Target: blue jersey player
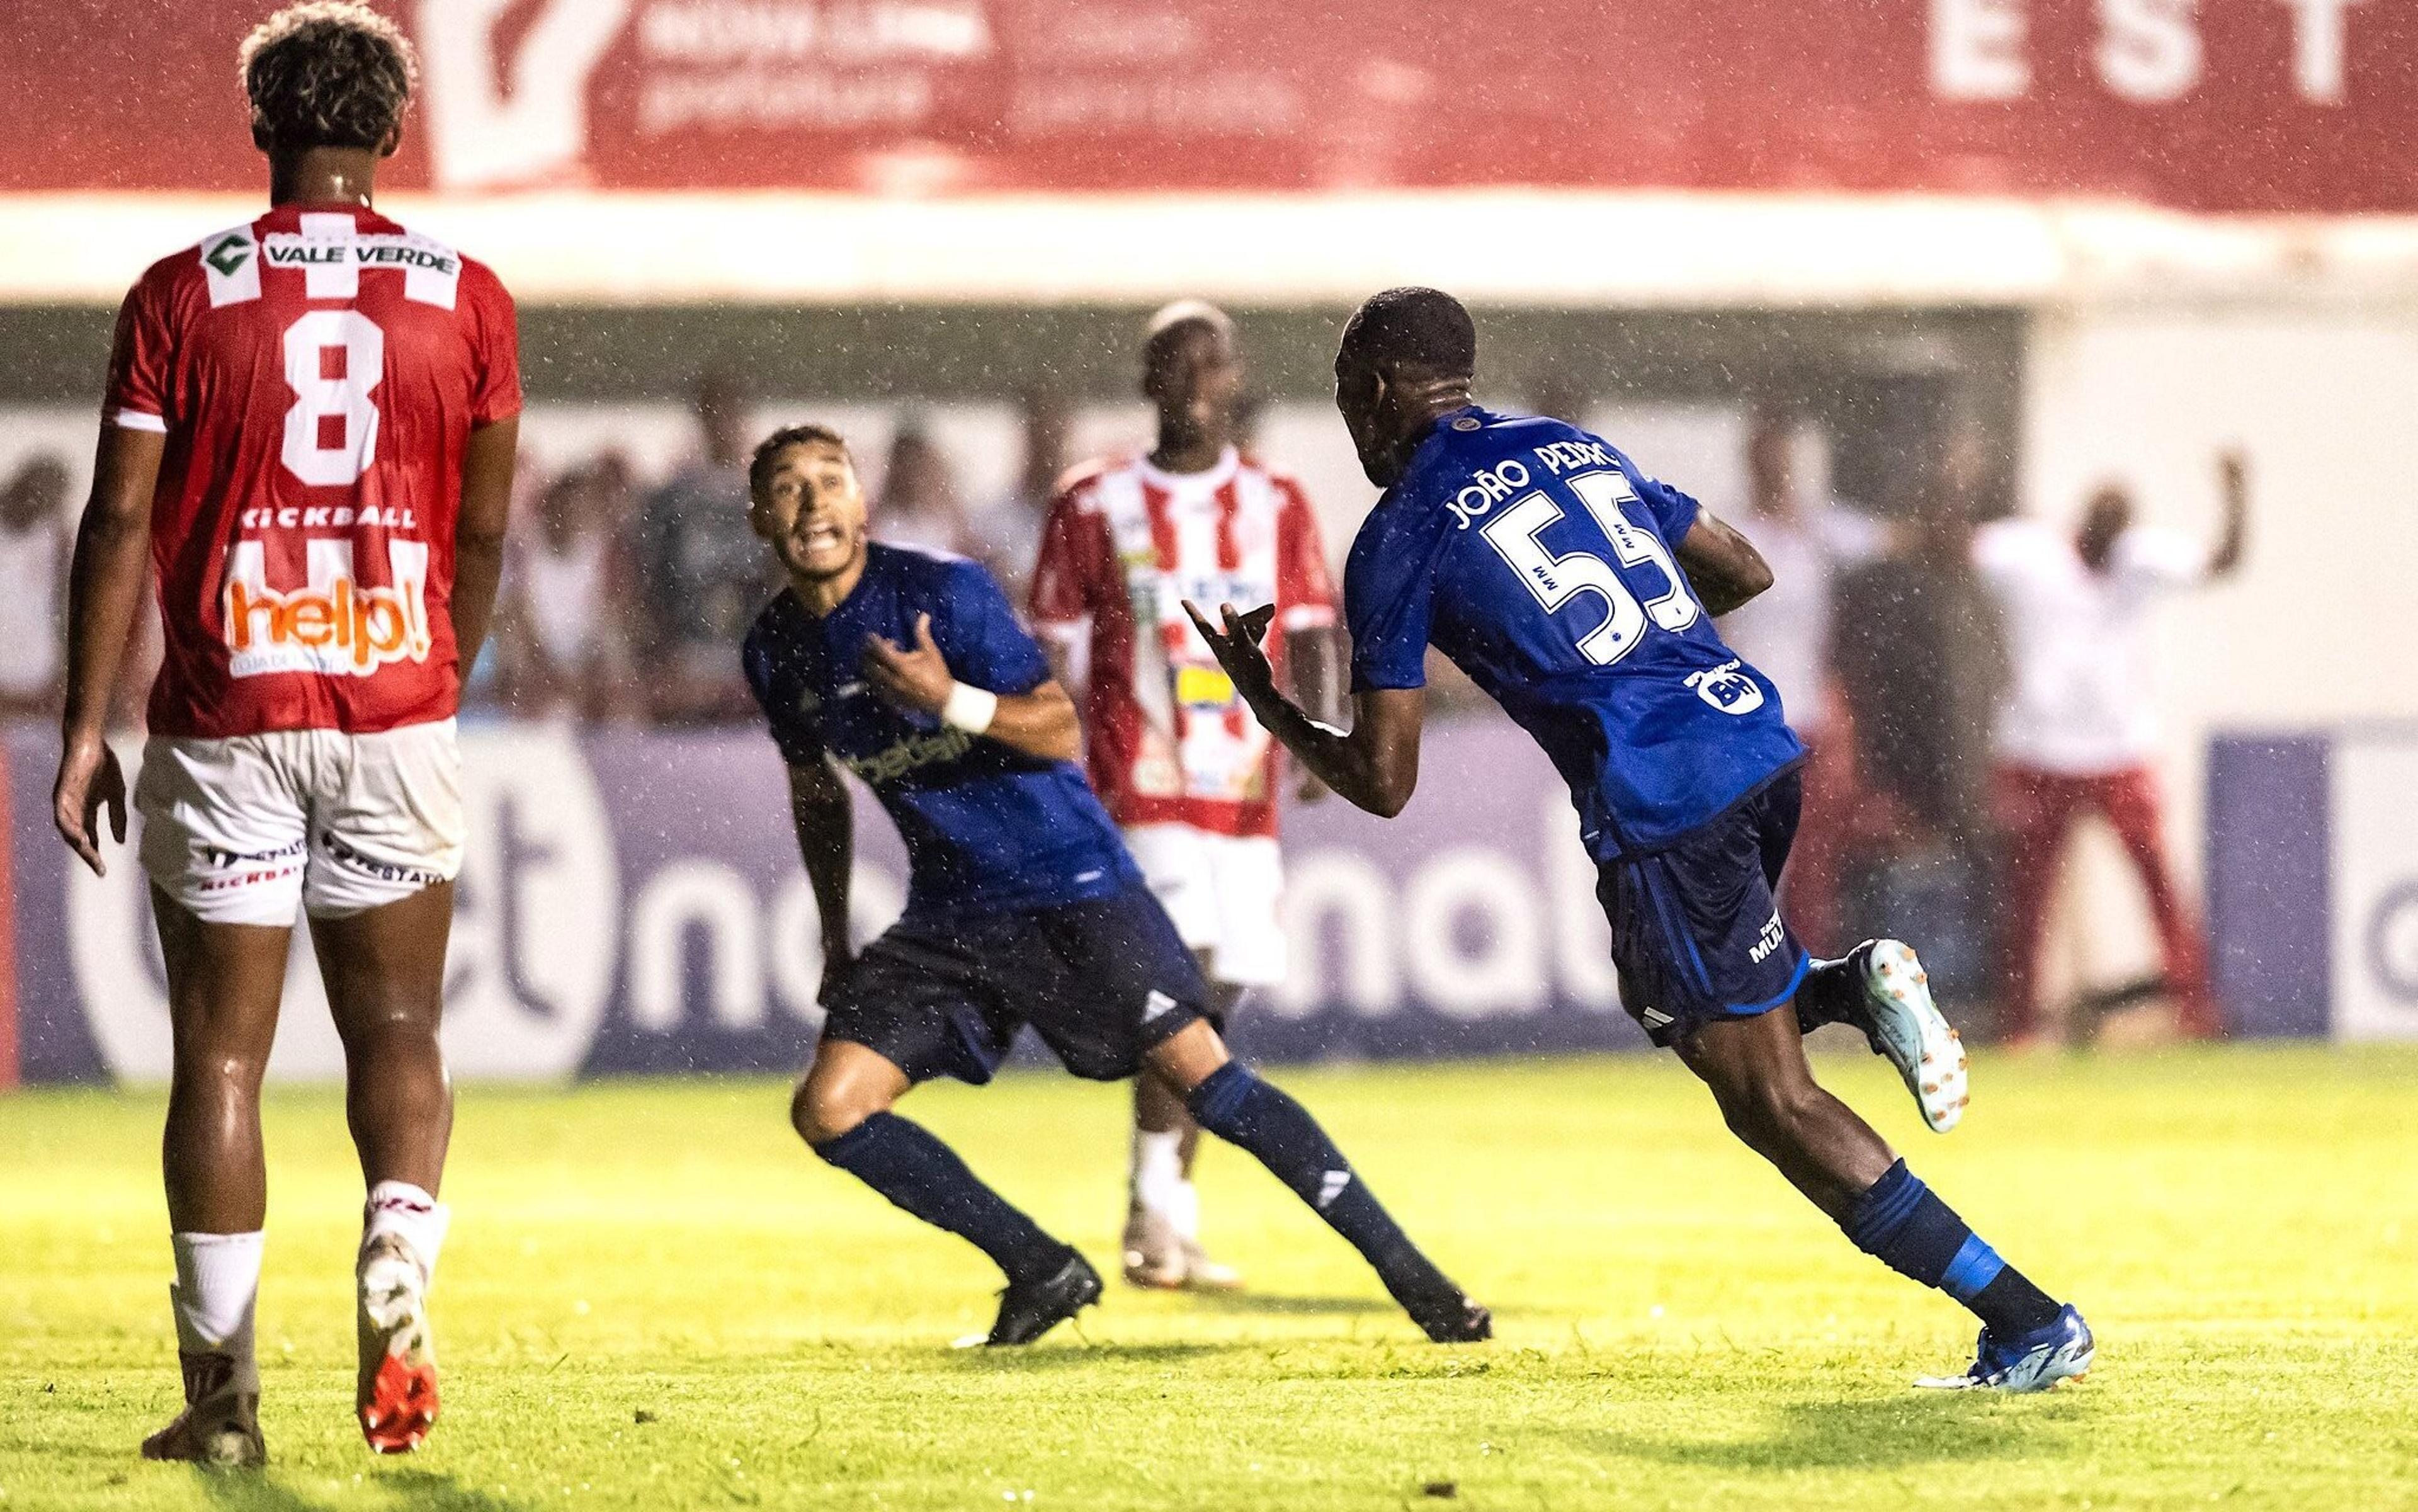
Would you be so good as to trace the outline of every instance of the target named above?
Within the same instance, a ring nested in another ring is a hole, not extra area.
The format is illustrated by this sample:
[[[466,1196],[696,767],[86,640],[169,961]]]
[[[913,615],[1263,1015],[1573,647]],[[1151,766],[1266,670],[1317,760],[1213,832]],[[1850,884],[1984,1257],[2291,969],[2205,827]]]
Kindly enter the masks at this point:
[[[1020,1028],[1030,1025],[1074,1075],[1097,1079],[1156,1077],[1207,1130],[1250,1152],[1357,1248],[1425,1333],[1442,1343],[1487,1338],[1492,1321],[1406,1238],[1305,1108],[1231,1058],[1206,1015],[1208,986],[1082,775],[1076,710],[987,571],[964,559],[867,542],[865,505],[845,441],[831,430],[803,425],[777,431],[758,448],[751,470],[751,525],[778,558],[789,584],[760,614],[743,644],[743,669],[788,768],[792,822],[818,905],[826,955],[821,1043],[791,1105],[793,1124],[814,1151],[905,1210],[983,1248],[1008,1278],[989,1344],[1024,1344],[1098,1298],[1102,1285],[1089,1263],[981,1182],[930,1133],[890,1110],[914,1084],[938,1076],[987,1083]],[[838,768],[865,781],[898,827],[911,859],[910,893],[902,919],[856,955],[848,930],[852,821]]]
[[[1224,606],[1222,634],[1193,616],[1264,725],[1336,791],[1383,817],[1400,812],[1416,784],[1428,647],[1449,656],[1539,742],[1569,784],[1599,877],[1625,1007],[1708,1085],[1730,1128],[1878,1260],[1968,1306],[1983,1321],[1978,1358],[1967,1373],[1925,1383],[2036,1391],[2088,1369],[2095,1347],[2085,1322],[2001,1260],[1855,1113],[1814,1083],[1800,1043],[1805,1030],[1827,1021],[1853,1024],[1897,1066],[1933,1129],[1952,1127],[1965,1101],[1966,1056],[1931,1000],[1918,959],[1897,940],[1869,941],[1841,961],[1812,961],[1779,915],[1773,893],[1798,822],[1799,750],[1772,685],[1723,646],[1710,620],[1769,586],[1770,572],[1746,540],[1596,436],[1557,420],[1505,417],[1472,403],[1476,329],[1458,300],[1412,287],[1374,296],[1347,326],[1335,364],[1338,404],[1368,476],[1384,490],[1349,554],[1344,595],[1353,648],[1354,725],[1348,735],[1314,724],[1276,692],[1258,644],[1265,616]]]

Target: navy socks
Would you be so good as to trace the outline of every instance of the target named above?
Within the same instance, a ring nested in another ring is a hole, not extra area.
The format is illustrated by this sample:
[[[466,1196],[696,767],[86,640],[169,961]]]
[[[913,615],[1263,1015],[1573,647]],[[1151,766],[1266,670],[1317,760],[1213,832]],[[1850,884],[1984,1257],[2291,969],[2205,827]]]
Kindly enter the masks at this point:
[[[1969,1308],[2000,1339],[2028,1335],[2057,1321],[2059,1306],[2012,1267],[1899,1160],[1862,1197],[1843,1229],[1857,1246],[1912,1279],[1942,1291]]]
[[[1068,1250],[973,1175],[955,1153],[922,1126],[886,1111],[876,1113],[840,1137],[811,1147],[819,1157],[857,1177],[899,1208],[926,1222],[968,1240],[993,1260],[1012,1281],[1038,1278],[1053,1273],[1064,1262]]]
[[[1256,1077],[1239,1061],[1230,1061],[1195,1088],[1186,1101],[1201,1126],[1252,1154],[1366,1258],[1399,1302],[1459,1293],[1449,1280],[1417,1249],[1352,1170],[1346,1159],[1308,1111],[1286,1093]]]

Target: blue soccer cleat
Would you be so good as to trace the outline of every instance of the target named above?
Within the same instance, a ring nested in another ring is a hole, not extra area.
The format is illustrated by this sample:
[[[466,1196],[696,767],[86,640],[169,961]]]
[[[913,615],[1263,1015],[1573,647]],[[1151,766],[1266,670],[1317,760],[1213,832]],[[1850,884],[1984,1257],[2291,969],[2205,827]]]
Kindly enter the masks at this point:
[[[1957,1376],[1919,1378],[1915,1383],[1921,1388],[1951,1390],[1982,1389],[2014,1393],[2044,1392],[2065,1379],[2079,1379],[2090,1368],[2095,1358],[2095,1338],[2076,1308],[2067,1304],[2053,1322],[2032,1334],[1999,1342],[1985,1326],[1979,1337],[1977,1359],[1966,1373]]]

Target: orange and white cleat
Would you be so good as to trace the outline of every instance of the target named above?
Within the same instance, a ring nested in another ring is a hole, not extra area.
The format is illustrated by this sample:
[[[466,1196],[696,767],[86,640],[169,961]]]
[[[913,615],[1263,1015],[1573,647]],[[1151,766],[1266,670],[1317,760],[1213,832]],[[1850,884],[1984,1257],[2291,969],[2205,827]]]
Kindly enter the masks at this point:
[[[364,1243],[358,1266],[357,1330],[360,1352],[357,1409],[365,1442],[378,1454],[397,1454],[414,1451],[431,1431],[440,1408],[436,1353],[426,1308],[427,1271],[404,1238],[390,1232],[374,1235]]]
[[[1912,948],[1898,940],[1884,939],[1858,947],[1864,985],[1864,1013],[1857,1021],[1874,1049],[1894,1064],[1929,1128],[1943,1135],[1958,1125],[1969,1098],[1968,1057],[1957,1032],[1937,1010],[1928,986],[1928,975]]]

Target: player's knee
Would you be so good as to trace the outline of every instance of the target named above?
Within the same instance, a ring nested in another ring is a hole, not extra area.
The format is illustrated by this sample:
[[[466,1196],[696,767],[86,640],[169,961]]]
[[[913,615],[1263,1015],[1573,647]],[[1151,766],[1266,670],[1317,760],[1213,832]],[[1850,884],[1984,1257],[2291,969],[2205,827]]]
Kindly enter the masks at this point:
[[[842,1137],[888,1106],[885,1100],[842,1084],[820,1081],[810,1076],[800,1082],[793,1094],[790,1109],[791,1124],[808,1146],[819,1146]]]

